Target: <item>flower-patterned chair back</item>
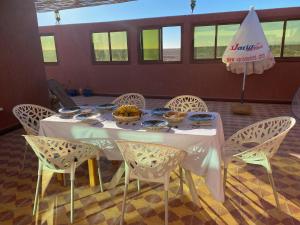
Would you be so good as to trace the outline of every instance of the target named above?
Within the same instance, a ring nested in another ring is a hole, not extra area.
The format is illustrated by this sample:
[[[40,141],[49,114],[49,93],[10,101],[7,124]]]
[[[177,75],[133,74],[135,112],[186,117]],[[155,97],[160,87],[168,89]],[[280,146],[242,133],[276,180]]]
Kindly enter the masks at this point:
[[[162,181],[165,177],[169,177],[170,172],[176,168],[179,165],[186,155],[186,152],[182,151],[182,150],[167,146],[158,144],[153,144],[140,142],[120,141],[116,141],[130,172],[130,176],[144,180],[153,181],[161,179]]]
[[[127,105],[136,105],[138,108],[143,109],[145,108],[145,99],[141,94],[135,93],[129,93],[122,95],[115,99],[112,103],[118,105],[116,106]]]
[[[200,98],[195,96],[189,95],[180,95],[182,96],[178,96],[170,100],[165,106],[165,107],[177,112],[207,112],[208,110],[208,108],[205,102]]]
[[[52,138],[40,136],[24,135],[25,138],[39,159],[42,163],[45,169],[49,169],[55,171],[62,171],[66,172],[70,171],[72,164],[76,162],[76,167],[83,163],[85,161],[96,156],[98,149],[98,147],[94,145],[73,141],[65,140],[64,139]]]
[[[39,126],[40,120],[44,119],[51,116],[55,114],[55,112],[47,108],[41,106],[30,104],[20,104],[22,105],[18,105],[13,108],[13,113],[22,125],[28,135],[38,135],[39,130]]]
[[[258,122],[251,125],[245,128],[240,130],[229,138],[228,141],[229,144],[242,146],[248,143],[257,143],[254,147],[246,149],[246,151],[236,155],[237,157],[242,159],[245,161],[252,160],[264,160],[263,156],[269,159],[276,153],[280,145],[290,130],[296,123],[295,119],[291,117],[275,117]]]

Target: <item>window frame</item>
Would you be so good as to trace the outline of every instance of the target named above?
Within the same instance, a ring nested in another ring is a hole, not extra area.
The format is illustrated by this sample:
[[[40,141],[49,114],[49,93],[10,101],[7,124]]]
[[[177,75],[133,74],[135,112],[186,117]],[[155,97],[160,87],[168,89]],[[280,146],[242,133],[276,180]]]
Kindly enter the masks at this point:
[[[213,63],[217,63],[222,62],[222,58],[216,58],[217,54],[217,50],[218,26],[221,25],[226,25],[241,24],[242,21],[229,21],[231,22],[221,23],[199,23],[191,24],[192,29],[191,30],[191,35],[192,39],[191,44],[190,63],[192,64]],[[215,26],[215,35],[214,58],[212,59],[195,59],[194,56],[194,41],[195,43],[194,37],[195,27],[197,27],[198,26]],[[300,61],[300,56],[294,57],[283,57],[283,55],[285,40],[286,27],[287,21],[300,20],[300,18],[285,19],[275,18],[277,19],[267,20],[268,19],[259,21],[262,23],[267,22],[283,22],[283,31],[282,36],[280,53],[280,57],[274,57],[276,61],[281,62],[291,62]]]
[[[176,23],[174,24],[158,25],[154,25],[138,27],[137,38],[138,42],[137,46],[139,47],[137,49],[138,53],[138,60],[139,64],[182,64],[183,62],[183,46],[184,24],[180,24]],[[163,34],[162,29],[165,27],[180,27],[181,29],[180,36],[181,34],[180,47],[180,60],[178,61],[163,61]],[[159,48],[160,46],[159,53],[159,60],[144,60],[143,57],[143,46],[143,35],[142,34],[143,30],[151,30],[153,29],[158,29],[159,31]]]
[[[50,33],[41,33],[39,34],[41,46],[42,56],[42,60],[43,64],[50,65],[59,65],[60,63],[60,57],[58,51],[56,37],[54,32]],[[44,57],[42,45],[41,38],[43,36],[52,36],[54,37],[54,41],[56,56],[57,62],[46,62],[44,61]]]
[[[116,30],[111,29],[109,30],[103,30],[91,31],[90,34],[90,40],[91,52],[92,64],[95,65],[127,65],[131,63],[130,51],[129,42],[129,33],[127,29],[114,29]],[[110,33],[113,32],[125,32],[126,34],[127,40],[127,44],[128,60],[126,61],[112,61],[111,46],[111,42]],[[108,33],[109,50],[110,56],[110,61],[97,61],[96,58],[93,40],[93,34],[96,33]]]

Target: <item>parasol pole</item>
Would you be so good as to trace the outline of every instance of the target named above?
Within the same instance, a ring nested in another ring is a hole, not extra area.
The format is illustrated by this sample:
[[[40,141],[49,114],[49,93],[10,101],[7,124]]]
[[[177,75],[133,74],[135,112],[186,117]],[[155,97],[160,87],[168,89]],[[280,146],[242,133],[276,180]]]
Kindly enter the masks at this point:
[[[242,86],[241,97],[241,104],[245,103],[244,102],[244,98],[245,84],[247,72],[247,62],[245,62],[244,67],[244,73]]]

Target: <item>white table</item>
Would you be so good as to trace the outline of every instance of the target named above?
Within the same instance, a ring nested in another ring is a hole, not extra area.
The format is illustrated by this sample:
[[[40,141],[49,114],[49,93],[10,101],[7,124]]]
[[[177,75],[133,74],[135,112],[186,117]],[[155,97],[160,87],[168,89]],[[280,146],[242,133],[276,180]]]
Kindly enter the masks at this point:
[[[221,165],[222,146],[224,142],[224,136],[222,122],[219,113],[211,113],[216,117],[210,126],[193,127],[187,118],[176,128],[168,129],[161,131],[146,131],[138,122],[127,124],[120,124],[112,119],[111,113],[97,114],[89,121],[82,121],[75,119],[63,119],[56,115],[45,119],[40,122],[40,128],[39,135],[54,137],[78,139],[89,139],[97,142],[103,150],[106,157],[110,160],[123,160],[121,155],[113,140],[125,140],[158,143],[175,147],[187,151],[188,155],[184,160],[182,166],[185,169],[204,177],[207,185],[214,198],[219,201],[223,202],[224,198]],[[143,120],[152,118],[151,114],[149,113],[143,116]],[[195,113],[188,113],[190,115]]]

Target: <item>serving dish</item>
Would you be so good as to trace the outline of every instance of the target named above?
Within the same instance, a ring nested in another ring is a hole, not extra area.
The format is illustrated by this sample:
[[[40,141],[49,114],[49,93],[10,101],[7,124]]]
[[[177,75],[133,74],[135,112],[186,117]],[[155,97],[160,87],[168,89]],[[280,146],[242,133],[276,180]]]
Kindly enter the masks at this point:
[[[105,110],[109,111],[113,110],[117,108],[117,105],[110,103],[107,103],[105,104],[96,105],[95,108],[95,109],[100,110]]]
[[[166,113],[163,116],[164,119],[168,121],[168,122],[173,124],[182,122],[186,116],[188,114],[184,112],[175,112],[171,111]]]
[[[167,108],[156,108],[152,110],[151,113],[153,115],[158,116],[162,116],[166,113],[171,111],[171,109]]]
[[[160,130],[158,129],[166,128],[168,126],[168,122],[164,120],[146,120],[141,123],[141,124],[143,128],[151,130]]]
[[[142,112],[137,106],[133,105],[123,105],[114,110],[112,114],[116,121],[121,122],[131,122],[139,120],[141,118]]]

